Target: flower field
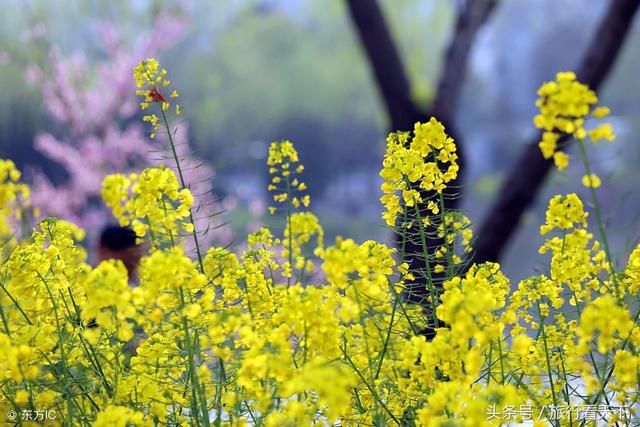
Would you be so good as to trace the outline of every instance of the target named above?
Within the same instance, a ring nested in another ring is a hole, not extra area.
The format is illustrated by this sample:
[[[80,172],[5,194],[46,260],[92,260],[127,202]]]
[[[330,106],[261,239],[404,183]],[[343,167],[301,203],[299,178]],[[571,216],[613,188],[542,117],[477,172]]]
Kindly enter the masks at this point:
[[[304,181],[304,161],[289,140],[270,144],[267,163],[273,200],[269,212],[280,227],[263,228],[247,237],[242,252],[204,244],[194,214],[195,201],[171,136],[181,108],[167,73],[155,59],[146,59],[133,69],[144,118],[152,135],[165,133],[173,164],[146,169],[138,173],[108,175],[102,183],[102,198],[121,226],[131,227],[145,251],[133,285],[124,264],[112,259],[91,267],[82,244],[85,231],[63,218],[47,218],[31,224],[38,214],[30,202],[29,189],[11,160],[0,162],[0,232],[2,239],[0,279],[0,420],[10,425],[121,426],[488,426],[511,425],[558,426],[633,425],[638,400],[640,247],[632,251],[621,268],[611,254],[598,196],[603,183],[590,167],[589,154],[602,142],[616,139],[607,108],[599,105],[596,94],[567,71],[539,88],[535,126],[543,130],[539,153],[562,170],[568,166],[570,144],[584,167],[583,182],[591,198],[582,201],[577,194],[559,194],[549,200],[546,218],[540,218],[540,273],[513,284],[496,263],[470,264],[474,239],[470,219],[448,205],[459,171],[456,144],[436,117],[417,124],[413,130],[390,133],[382,166],[382,220],[393,232],[398,244],[391,246],[375,241],[358,242],[346,237],[327,242]]]

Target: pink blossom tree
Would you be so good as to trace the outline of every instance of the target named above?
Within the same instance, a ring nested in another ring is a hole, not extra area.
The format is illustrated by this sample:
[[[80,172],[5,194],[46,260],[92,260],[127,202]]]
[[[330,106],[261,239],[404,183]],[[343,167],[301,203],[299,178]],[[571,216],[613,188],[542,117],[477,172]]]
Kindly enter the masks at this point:
[[[50,50],[45,70],[32,64],[25,68],[25,79],[39,90],[45,110],[61,131],[57,134],[47,132],[38,134],[35,140],[35,149],[62,166],[68,174],[68,181],[55,185],[41,170],[32,170],[32,200],[45,216],[56,216],[73,221],[91,232],[112,221],[110,213],[100,201],[101,181],[108,174],[138,171],[143,167],[162,163],[169,167],[174,167],[174,161],[165,155],[166,142],[161,134],[154,140],[150,140],[142,123],[136,118],[139,112],[131,68],[142,58],[155,56],[175,43],[183,33],[187,20],[184,15],[160,11],[154,18],[151,28],[141,33],[131,47],[123,42],[117,27],[103,22],[97,26],[104,59],[89,62],[84,54],[80,52],[64,57],[54,45]],[[196,209],[196,225],[205,242],[217,241],[222,244],[231,240],[229,227],[211,227],[211,214],[221,210],[210,190],[214,171],[209,165],[192,155],[188,143],[188,126],[184,123],[177,123],[174,130],[179,154],[185,167],[185,177],[200,205]]]

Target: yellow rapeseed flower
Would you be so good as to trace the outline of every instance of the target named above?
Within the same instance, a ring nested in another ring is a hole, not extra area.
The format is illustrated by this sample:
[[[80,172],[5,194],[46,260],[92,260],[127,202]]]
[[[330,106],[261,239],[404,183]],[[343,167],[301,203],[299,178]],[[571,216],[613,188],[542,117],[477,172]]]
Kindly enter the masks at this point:
[[[592,173],[588,175],[584,175],[582,179],[582,183],[585,187],[592,188],[599,188],[601,185],[601,180],[598,175]]]
[[[573,72],[558,72],[555,81],[545,82],[539,89],[536,104],[540,112],[534,119],[534,125],[544,131],[539,146],[545,159],[554,158],[555,165],[561,171],[569,165],[569,156],[557,146],[561,136],[570,135],[581,140],[588,136],[594,143],[601,139],[614,140],[615,136],[611,125],[607,123],[590,130],[585,128],[585,122],[590,117],[597,119],[605,117],[609,114],[609,108],[601,106],[591,109],[598,101],[597,95],[587,86],[579,82]]]
[[[120,174],[109,175],[104,180],[102,186],[102,195],[105,202],[112,210],[113,214],[123,226],[130,225],[140,238],[150,232],[152,239],[152,243],[157,244],[161,239],[177,240],[180,234],[180,229],[191,232],[190,210],[194,201],[193,197],[189,189],[181,189],[176,176],[169,168],[146,168],[140,175],[132,174],[127,177]]]
[[[149,58],[142,61],[135,66],[133,74],[137,89],[136,94],[143,98],[140,104],[141,110],[146,110],[153,104],[158,104],[163,114],[172,106],[167,98],[179,98],[178,92],[174,89],[167,97],[163,93],[171,83],[166,77],[167,71],[161,67],[156,58]],[[156,132],[160,127],[160,120],[156,114],[152,113],[144,116],[143,120],[149,122],[152,128],[151,138],[154,138]],[[175,104],[175,111],[176,115],[181,115],[181,108],[179,104]]]
[[[297,209],[302,206],[308,208],[310,204],[310,195],[303,193],[307,188],[306,184],[295,176],[302,173],[304,169],[303,165],[299,164],[298,152],[290,141],[284,140],[285,141],[272,142],[269,148],[269,153],[267,161],[269,168],[269,173],[273,176],[267,190],[274,192],[273,198],[276,203],[289,203],[288,207]],[[275,214],[276,208],[272,206],[268,208],[271,214]]]
[[[446,133],[443,125],[433,117],[426,123],[415,123],[413,137],[407,132],[391,133],[387,139],[387,147],[380,175],[384,180],[381,188],[384,194],[380,199],[385,209],[382,217],[389,226],[395,226],[397,215],[402,212],[401,201],[408,207],[412,207],[424,200],[421,191],[434,191],[439,194],[445,189],[447,184],[456,178],[459,170],[455,143]],[[436,215],[439,209],[432,199],[429,208]]]

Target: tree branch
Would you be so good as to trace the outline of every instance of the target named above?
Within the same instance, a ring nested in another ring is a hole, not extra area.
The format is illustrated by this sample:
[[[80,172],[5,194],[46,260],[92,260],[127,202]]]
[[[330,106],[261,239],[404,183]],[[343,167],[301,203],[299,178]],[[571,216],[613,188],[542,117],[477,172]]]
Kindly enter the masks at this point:
[[[525,148],[504,180],[495,202],[479,231],[475,247],[474,262],[494,261],[498,260],[506,244],[514,232],[522,215],[533,201],[553,163],[544,159],[537,146],[542,134],[538,134]],[[640,0],[612,0],[595,33],[577,72],[578,79],[595,90],[601,85],[618,57],[632,23],[634,15],[640,5]]]
[[[422,114],[411,99],[410,84],[404,67],[378,2],[374,0],[345,0],[353,23],[356,29],[362,45],[366,53],[379,90],[389,117],[392,130],[398,130],[405,129],[427,114]]]
[[[465,78],[470,53],[474,41],[480,28],[486,23],[497,4],[497,0],[471,0],[464,5],[457,18],[453,35],[446,52],[445,61],[438,84],[431,113],[446,123],[452,123],[460,91]]]
[[[376,0],[345,0],[353,23],[365,52],[390,120],[390,130],[411,130],[416,122],[426,120],[429,115],[434,115],[445,124],[448,134],[458,141],[458,160],[461,170],[464,170],[464,151],[453,118],[457,100],[466,72],[470,48],[480,27],[485,23],[498,0],[470,0],[463,3],[460,8],[452,38],[447,51],[436,97],[429,113],[421,111],[411,99],[410,83],[398,51],[379,5]],[[408,257],[411,271],[420,272],[425,266],[424,253],[430,254],[443,243],[441,238],[429,236],[426,240],[426,247],[422,242],[395,235],[398,239],[397,245],[403,247]],[[406,286],[410,289],[409,295],[415,298],[416,302],[422,301],[426,291],[426,274],[416,274],[416,280]],[[445,197],[445,206],[449,209],[454,209],[459,201],[458,197]],[[440,287],[444,276],[433,273],[431,277],[432,283],[436,288]],[[460,176],[455,184],[457,188],[448,189],[447,194],[459,191]],[[422,195],[426,201],[434,195],[426,193]],[[419,206],[420,210],[427,212],[426,206]]]

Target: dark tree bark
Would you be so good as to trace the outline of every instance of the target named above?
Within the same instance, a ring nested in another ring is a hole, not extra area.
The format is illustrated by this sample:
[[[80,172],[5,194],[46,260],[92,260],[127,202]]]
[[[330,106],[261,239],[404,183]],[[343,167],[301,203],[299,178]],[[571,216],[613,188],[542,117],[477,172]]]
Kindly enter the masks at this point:
[[[478,232],[478,238],[474,245],[475,251],[473,262],[498,261],[504,248],[513,234],[523,214],[535,198],[553,164],[551,160],[545,160],[540,152],[537,144],[541,137],[540,132],[525,148],[507,175],[501,188],[497,194],[497,198]],[[577,79],[594,89],[598,89],[612,68],[621,50],[635,15],[640,5],[640,0],[612,0],[593,36],[577,72]]]
[[[465,3],[457,17],[454,34],[448,47],[435,98],[429,111],[420,111],[411,98],[409,80],[397,48],[377,0],[345,0],[352,21],[365,52],[390,120],[390,130],[403,130],[410,129],[416,121],[424,120],[430,113],[450,127],[462,84],[465,78],[469,54],[478,31],[487,20],[497,4],[497,0],[471,0]]]
[[[426,112],[420,111],[411,98],[409,80],[395,43],[392,37],[377,0],[346,0],[351,19],[364,49],[390,121],[390,127],[392,131],[409,129],[416,122],[425,118]]]
[[[439,119],[447,129],[447,133],[457,141],[460,168],[464,171],[464,145],[460,140],[455,128],[454,117],[456,104],[466,72],[470,49],[479,30],[489,17],[497,2],[496,0],[472,0],[464,3],[457,16],[454,34],[447,49],[445,62],[437,88],[437,93],[433,103],[427,111],[423,111],[411,100],[410,83],[398,51],[377,0],[345,0],[353,23],[365,52],[382,99],[389,118],[390,131],[403,130],[411,130],[417,121],[425,122],[431,114]],[[433,251],[443,245],[442,239],[437,237],[427,238],[426,247],[419,240],[396,235],[396,245],[402,248],[417,279],[412,283],[407,284],[409,300],[423,304],[427,310],[430,306],[427,296],[426,276],[424,254],[433,254]],[[445,205],[447,209],[455,209],[459,200],[459,194],[454,195],[460,188],[458,181],[448,188],[445,197]],[[441,286],[445,275],[429,272],[431,282],[438,290]],[[426,206],[418,206],[423,215],[428,215]],[[433,336],[433,329],[424,331],[428,337]],[[431,198],[432,194],[425,193],[422,197],[426,200]]]
[[[453,122],[460,91],[466,75],[469,55],[471,51],[473,43],[480,28],[486,23],[497,4],[497,0],[472,0],[466,4],[458,15],[455,26],[453,37],[447,49],[444,64],[431,110],[433,115],[451,125]]]
[[[378,3],[374,0],[345,0],[353,23],[365,51],[390,119],[390,130],[411,129],[416,121],[425,120],[431,112],[444,123],[448,131],[457,141],[462,154],[464,145],[457,136],[454,117],[460,90],[465,77],[469,53],[478,31],[488,19],[497,4],[497,0],[470,0],[462,2],[461,10],[456,20],[455,31],[446,53],[444,66],[433,103],[428,112],[421,111],[411,100],[409,80]],[[515,231],[522,215],[531,204],[553,164],[542,157],[537,146],[539,133],[525,148],[507,175],[487,218],[480,228],[475,246],[476,250],[473,261],[498,260],[503,250]],[[605,79],[618,56],[638,8],[640,0],[611,0],[577,71],[578,79],[596,90]]]
[[[469,54],[479,30],[489,18],[497,5],[497,0],[471,0],[461,1],[453,36],[447,49],[443,68],[434,100],[428,111],[421,111],[411,99],[409,80],[377,0],[345,0],[355,29],[362,44],[389,117],[390,130],[410,130],[416,121],[425,121],[430,114],[436,116],[447,127],[447,132],[457,140],[460,154],[461,173],[464,169],[464,145],[458,136],[455,125],[455,114],[460,91],[465,78]],[[480,229],[475,244],[476,251],[473,259],[467,260],[468,264],[498,259],[515,230],[522,215],[534,199],[553,163],[545,160],[540,153],[537,144],[540,137],[539,133],[523,151],[508,175],[486,220]],[[578,79],[596,90],[608,74],[620,51],[639,5],[640,0],[612,0],[596,31],[577,72]],[[428,240],[426,249],[419,242],[403,240],[409,254],[430,253],[442,243]],[[412,284],[411,293],[416,289],[426,292],[424,278]],[[420,271],[420,259],[417,255],[410,263],[411,271]],[[447,202],[446,208],[456,208],[456,198]],[[435,330],[428,328],[423,333],[429,338],[433,337]],[[431,304],[427,301],[424,308],[429,309]]]

